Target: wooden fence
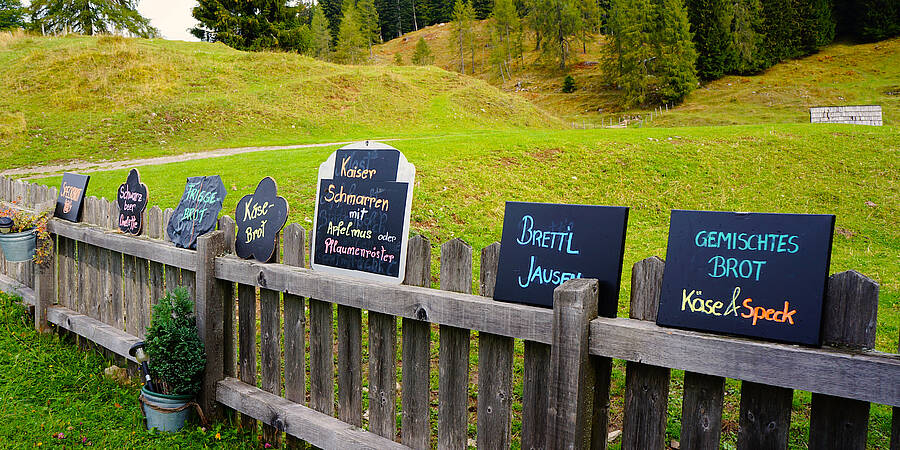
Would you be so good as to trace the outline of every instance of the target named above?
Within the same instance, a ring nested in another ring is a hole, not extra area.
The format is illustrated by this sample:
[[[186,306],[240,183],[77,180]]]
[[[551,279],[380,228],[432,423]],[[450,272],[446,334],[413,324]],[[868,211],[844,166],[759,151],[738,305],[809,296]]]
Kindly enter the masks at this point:
[[[474,422],[477,447],[484,448],[606,448],[613,358],[626,361],[622,447],[629,449],[665,448],[671,369],[684,370],[680,444],[683,449],[719,448],[726,378],[741,379],[739,449],[787,448],[793,390],[813,391],[808,447],[852,449],[866,447],[870,402],[893,406],[893,449],[900,447],[900,355],[874,351],[879,285],[854,271],[835,274],[828,281],[823,328],[825,345],[819,349],[659,327],[654,323],[665,262],[653,256],[633,265],[629,318],[597,317],[598,290],[595,280],[571,280],[554,290],[554,310],[492,301],[499,251],[497,242],[481,252],[480,295],[472,294],[472,248],[458,238],[440,245],[440,289],[432,289],[431,243],[421,235],[410,238],[406,282],[399,286],[323,274],[305,268],[306,235],[302,227],[292,223],[283,232],[283,262],[263,264],[233,257],[234,222],[226,216],[219,221],[219,230],[200,237],[197,251],[176,248],[164,239],[163,226],[172,210],[149,209],[146,236],[132,237],[113,231],[116,202],[87,198],[83,224],[52,220],[50,230],[56,238],[53,264],[46,268],[0,261],[0,290],[15,290],[34,305],[35,327],[47,331],[49,324],[94,343],[125,359],[130,345],[143,337],[152,305],[169,287],[186,284],[194,295],[199,329],[209,357],[200,401],[208,415],[219,421],[234,410],[248,428],[261,421],[266,442],[303,440],[322,448],[465,448]],[[55,200],[55,189],[0,178],[0,201],[21,198],[25,207]],[[514,390],[514,342],[525,341],[521,398]],[[436,393],[431,384],[434,332],[439,334]],[[477,403],[471,403],[471,359],[477,353]],[[521,430],[512,443],[511,420],[515,410],[521,410]],[[472,331],[477,331],[477,350],[472,349]]]

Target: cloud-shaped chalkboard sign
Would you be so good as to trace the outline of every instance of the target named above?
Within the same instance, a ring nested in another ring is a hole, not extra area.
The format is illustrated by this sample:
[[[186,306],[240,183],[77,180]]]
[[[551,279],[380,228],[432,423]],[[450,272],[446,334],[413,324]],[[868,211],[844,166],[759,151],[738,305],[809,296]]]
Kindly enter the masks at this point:
[[[146,208],[148,201],[148,191],[147,186],[140,181],[140,176],[137,169],[131,169],[125,183],[121,184],[116,195],[119,212],[117,223],[120,230],[125,233],[136,235],[140,235],[143,225],[143,214]]]
[[[214,230],[227,192],[219,176],[209,176],[205,177],[188,177],[183,195],[167,226],[167,233],[170,239],[177,247],[192,249],[196,248],[197,237]]]
[[[266,177],[261,180],[253,194],[242,197],[237,204],[235,212],[236,230],[235,252],[239,257],[247,259],[252,257],[261,262],[269,262],[272,258],[276,248],[278,234],[285,224],[288,213],[288,203],[283,197],[277,196],[277,183],[270,177]]]

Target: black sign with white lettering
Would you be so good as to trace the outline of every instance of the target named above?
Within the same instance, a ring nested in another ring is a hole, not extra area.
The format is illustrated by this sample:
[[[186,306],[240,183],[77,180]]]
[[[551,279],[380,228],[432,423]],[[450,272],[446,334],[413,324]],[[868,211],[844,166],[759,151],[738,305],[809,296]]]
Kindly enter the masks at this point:
[[[262,262],[270,262],[277,247],[278,234],[285,224],[288,214],[288,203],[283,197],[277,196],[277,184],[270,176],[261,180],[253,194],[244,196],[238,201],[235,211],[236,230],[235,253],[242,258],[254,258]]]
[[[214,230],[227,192],[219,176],[208,176],[204,177],[188,177],[183,195],[167,226],[167,233],[170,239],[177,247],[195,249],[197,237]]]
[[[54,216],[63,219],[73,222],[81,222],[83,200],[90,176],[82,175],[71,173],[64,173],[56,206]]]
[[[399,151],[383,144],[367,142],[350,145],[338,150],[320,167],[311,257],[311,266],[315,269],[367,279],[400,283],[405,276],[406,248],[408,239],[410,211],[415,169]]]
[[[726,333],[811,345],[819,345],[823,302],[829,267],[835,215],[740,213],[672,210],[666,262],[657,320],[659,325]]]
[[[599,280],[599,297],[602,301],[598,309],[600,315],[611,317],[616,315],[628,212],[628,207],[618,207],[517,202],[506,202],[500,251],[500,256],[494,299],[549,307],[553,307],[553,290],[568,279],[579,278],[595,278]]]
[[[143,215],[148,202],[148,190],[146,185],[141,183],[139,173],[137,169],[131,169],[125,182],[119,188],[116,196],[119,212],[119,216],[117,221],[119,229],[123,232],[135,235],[140,235],[143,225]]]

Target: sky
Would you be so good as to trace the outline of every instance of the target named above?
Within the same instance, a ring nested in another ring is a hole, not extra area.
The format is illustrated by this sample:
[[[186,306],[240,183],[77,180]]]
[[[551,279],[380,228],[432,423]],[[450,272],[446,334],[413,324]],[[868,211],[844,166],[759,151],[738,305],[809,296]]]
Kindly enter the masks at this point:
[[[140,0],[137,9],[146,18],[150,19],[151,25],[157,28],[164,39],[177,40],[196,41],[199,40],[186,31],[197,23],[191,15],[191,8],[197,4],[194,0]]]

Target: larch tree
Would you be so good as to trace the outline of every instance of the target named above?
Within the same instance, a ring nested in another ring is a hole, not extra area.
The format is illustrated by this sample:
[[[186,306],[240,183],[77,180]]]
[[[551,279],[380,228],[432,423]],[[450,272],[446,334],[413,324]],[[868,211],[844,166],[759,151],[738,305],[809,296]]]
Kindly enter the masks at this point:
[[[454,52],[458,55],[459,61],[459,69],[460,73],[465,73],[465,59],[467,50],[471,50],[473,64],[472,65],[472,70],[474,74],[474,20],[475,14],[474,9],[469,1],[456,0],[453,12],[453,19],[451,33]]]
[[[373,0],[358,0],[356,7],[358,15],[360,28],[363,37],[368,47],[370,56],[372,58],[372,45],[377,44],[381,42],[381,33],[378,13]]]
[[[311,51],[313,56],[317,58],[322,58],[330,54],[332,37],[329,29],[328,22],[323,9],[319,4],[315,4],[310,26],[312,37]]]
[[[335,48],[334,59],[338,62],[346,64],[358,64],[362,62],[363,58],[363,50],[366,45],[365,41],[358,17],[358,13],[357,9],[353,4],[353,0],[346,0],[344,4],[344,11],[341,20],[338,36],[338,42]]]

